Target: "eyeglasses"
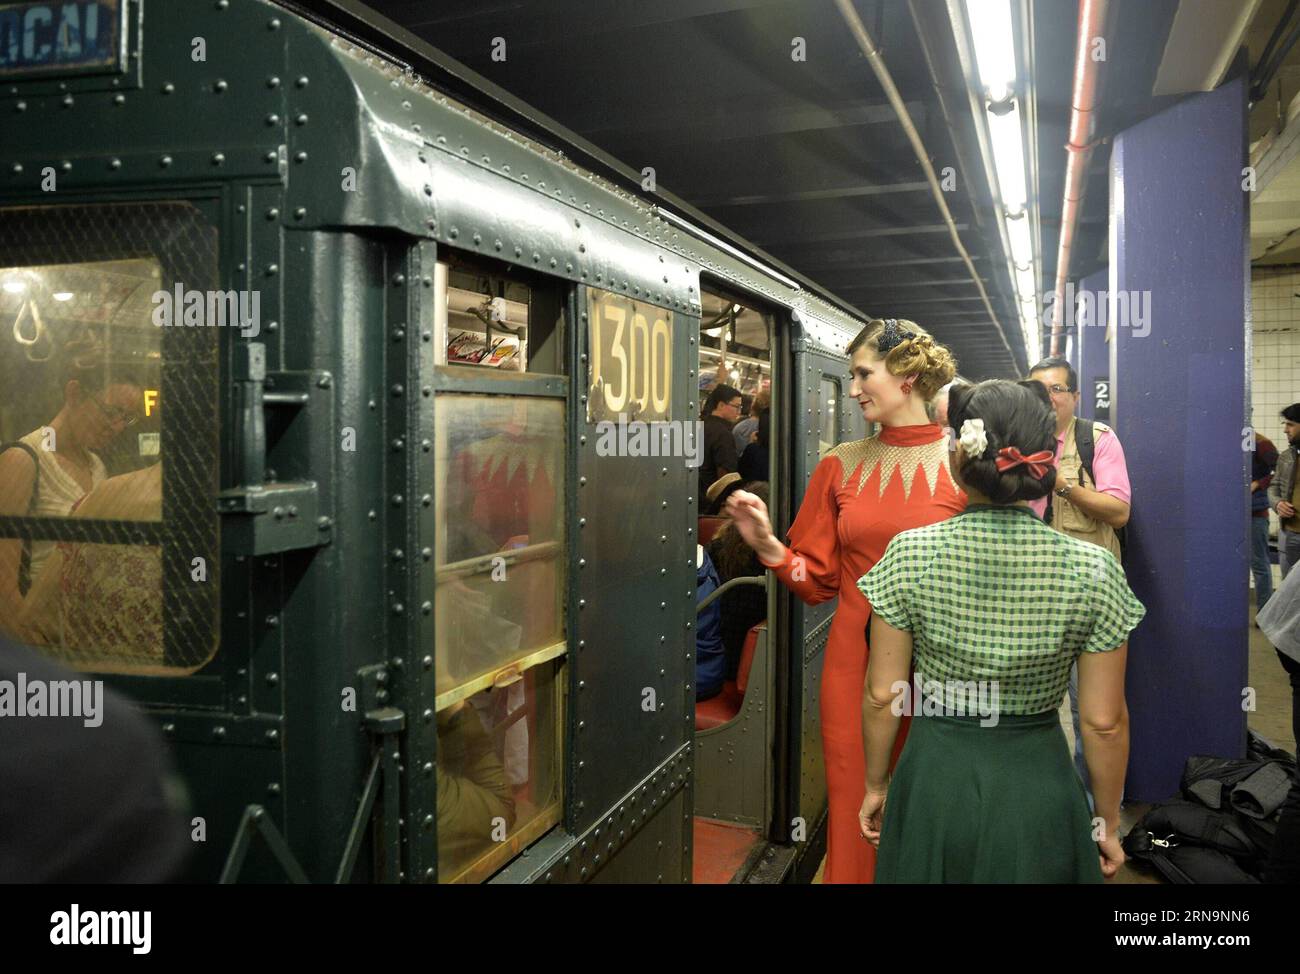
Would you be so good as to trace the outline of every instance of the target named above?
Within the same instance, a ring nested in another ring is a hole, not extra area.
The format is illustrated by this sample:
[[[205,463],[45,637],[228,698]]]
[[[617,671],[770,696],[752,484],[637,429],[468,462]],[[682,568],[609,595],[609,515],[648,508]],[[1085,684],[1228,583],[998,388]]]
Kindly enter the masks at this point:
[[[103,416],[112,423],[116,424],[120,423],[124,429],[133,426],[139,421],[139,417],[127,410],[120,407],[108,405],[100,401],[97,397],[91,395],[87,397],[97,406]]]
[[[1058,384],[1053,384],[1048,387],[1049,392],[1053,394],[1061,394],[1073,392],[1069,387]]]
[[[725,404],[740,411],[743,406],[743,401],[736,401]]]

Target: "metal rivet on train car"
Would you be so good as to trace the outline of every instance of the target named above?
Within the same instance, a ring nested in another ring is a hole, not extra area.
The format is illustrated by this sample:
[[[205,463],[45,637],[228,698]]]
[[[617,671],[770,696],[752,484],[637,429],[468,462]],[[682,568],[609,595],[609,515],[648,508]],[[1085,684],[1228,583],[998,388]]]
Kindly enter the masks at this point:
[[[318,377],[317,384],[318,388],[325,389],[329,388],[331,384],[331,377],[328,373]]]
[[[585,689],[585,681],[579,680],[578,685],[578,689],[581,690]]]
[[[502,250],[503,244],[501,240],[497,239],[494,242],[494,249],[498,251]]]
[[[264,736],[267,741],[271,743],[276,743],[279,739],[279,730],[272,728],[266,731]]]
[[[421,551],[422,560],[427,561],[431,560],[432,554],[432,549],[428,547],[424,547]]]
[[[309,83],[309,78],[304,75],[296,79],[296,86],[299,88],[305,88]]]
[[[25,111],[27,107],[26,101],[18,101],[15,105],[15,111],[20,113]]]
[[[72,167],[72,163],[68,160],[63,160],[60,165],[60,169],[65,172],[71,171]]]
[[[122,164],[121,159],[115,158],[109,161],[109,169],[117,170],[121,168]]]
[[[119,93],[114,96],[113,100],[113,104],[120,106],[126,103],[126,99],[125,95]]]
[[[225,80],[219,79],[213,84],[213,90],[218,93],[225,92],[228,88],[228,84]]]
[[[579,486],[585,486],[587,479],[585,476],[580,476],[579,481]]]
[[[226,727],[218,725],[212,728],[212,736],[217,739],[223,739],[226,735]]]
[[[277,219],[279,215],[279,210],[275,207],[269,207],[265,215],[267,220],[273,221]]]
[[[475,233],[473,236],[473,242],[476,246],[481,244],[482,240],[481,234]]]
[[[215,6],[218,11],[223,11],[227,9],[229,5],[229,0],[216,0]]]
[[[276,276],[278,273],[278,264],[273,263],[268,265],[265,270],[265,275],[269,277]]]
[[[268,88],[273,89],[277,88],[280,84],[280,79],[276,76],[269,76],[266,83]]]
[[[296,116],[295,121],[297,125],[302,126],[306,125],[308,123],[309,117],[306,113],[301,113]]]
[[[394,615],[400,615],[404,614],[404,605],[401,603],[394,603],[392,607],[392,611]]]
[[[280,19],[276,18],[272,18],[268,23],[268,29],[273,31],[279,29],[281,25]]]
[[[392,498],[392,502],[393,506],[398,507],[402,505],[404,500],[403,495],[399,494],[394,494]]]
[[[23,167],[21,163],[15,162],[12,166],[12,173],[19,174],[23,172]]]
[[[432,611],[433,607],[431,601],[426,601],[421,604],[421,612],[425,615],[429,615]]]
[[[163,725],[162,729],[164,733],[170,735],[175,733],[176,727],[174,723],[169,722]]]
[[[661,535],[661,543],[667,543],[668,538],[667,535]]]
[[[422,659],[423,668],[427,670],[432,668],[433,664],[433,657],[430,655],[425,655]]]
[[[62,100],[62,105],[65,107],[72,107],[74,104],[74,99],[72,95],[68,93]]]
[[[587,522],[585,517],[580,517],[578,523],[580,528],[585,526]]]
[[[586,559],[580,558],[578,562],[578,567],[583,569],[586,565]]]
[[[434,816],[431,814],[426,814],[422,822],[422,826],[426,831],[432,829],[434,822]]]
[[[271,113],[266,116],[265,121],[268,126],[273,127],[278,125],[280,121],[279,114]]]
[[[532,259],[535,263],[540,261],[541,257],[540,253],[534,252],[532,256]]]
[[[661,602],[661,610],[666,610],[666,602],[662,601]]]
[[[665,467],[661,469],[661,475],[663,476],[667,476],[668,474],[668,469],[669,468]]]
[[[421,442],[421,447],[422,451],[428,453],[431,449],[431,441],[427,439],[423,439]]]
[[[425,723],[429,723],[433,721],[434,715],[434,710],[426,708],[422,714],[423,719]]]
[[[220,165],[224,163],[225,157],[223,153],[218,152],[213,154],[210,161],[215,165]]]
[[[432,388],[426,385],[422,387],[421,392],[422,392],[422,396],[427,398],[432,395]],[[425,336],[426,336],[424,340],[426,341],[430,340],[426,331]]]
[[[295,161],[300,164],[306,162],[308,158],[308,153],[304,151],[299,151],[295,156]]]
[[[579,599],[578,606],[580,609],[585,608],[586,603],[586,599]]]

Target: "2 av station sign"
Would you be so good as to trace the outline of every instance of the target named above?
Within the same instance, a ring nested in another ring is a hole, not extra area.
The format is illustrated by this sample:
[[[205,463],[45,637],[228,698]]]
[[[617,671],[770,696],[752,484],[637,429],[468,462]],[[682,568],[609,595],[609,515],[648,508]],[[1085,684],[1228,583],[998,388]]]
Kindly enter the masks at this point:
[[[0,79],[110,72],[124,69],[126,0],[64,0],[60,2],[32,2],[0,3]]]

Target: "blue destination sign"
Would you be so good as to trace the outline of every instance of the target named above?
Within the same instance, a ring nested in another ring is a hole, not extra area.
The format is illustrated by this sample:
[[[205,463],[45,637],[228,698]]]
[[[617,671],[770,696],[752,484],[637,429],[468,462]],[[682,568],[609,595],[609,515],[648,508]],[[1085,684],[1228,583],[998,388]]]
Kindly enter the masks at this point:
[[[121,60],[123,33],[122,0],[65,0],[58,2],[39,2],[0,3],[0,77],[9,78],[21,76],[83,73],[118,68]]]

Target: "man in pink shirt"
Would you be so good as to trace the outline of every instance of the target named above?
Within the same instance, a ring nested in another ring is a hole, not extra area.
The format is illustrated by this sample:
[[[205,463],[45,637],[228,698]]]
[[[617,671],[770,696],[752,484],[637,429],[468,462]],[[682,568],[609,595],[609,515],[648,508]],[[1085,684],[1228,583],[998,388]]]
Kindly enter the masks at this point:
[[[1056,419],[1056,487],[1052,496],[1029,503],[1037,514],[1059,531],[1106,548],[1119,560],[1121,551],[1116,531],[1128,522],[1130,510],[1130,484],[1123,450],[1116,434],[1106,425],[1074,416],[1080,399],[1076,373],[1067,360],[1051,356],[1031,368],[1030,378],[1040,381],[1048,392]],[[1093,798],[1083,752],[1078,700],[1078,665],[1071,670],[1069,693],[1075,742],[1075,766],[1088,792],[1090,806]],[[1080,455],[1079,440],[1087,443],[1090,434],[1094,446],[1090,475]]]
[[[1119,559],[1121,552],[1115,531],[1127,523],[1130,511],[1130,484],[1123,449],[1115,433],[1106,425],[1093,421],[1077,419],[1075,415],[1080,396],[1075,371],[1064,358],[1054,357],[1042,360],[1031,369],[1030,377],[1042,383],[1049,394],[1056,417],[1057,446],[1056,450],[1057,478],[1054,496],[1031,502],[1030,508],[1062,532],[1107,548]],[[1086,470],[1080,455],[1078,440],[1087,436],[1079,436],[1082,423],[1090,427],[1094,446],[1091,473]],[[1047,514],[1049,499],[1052,511]]]

